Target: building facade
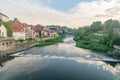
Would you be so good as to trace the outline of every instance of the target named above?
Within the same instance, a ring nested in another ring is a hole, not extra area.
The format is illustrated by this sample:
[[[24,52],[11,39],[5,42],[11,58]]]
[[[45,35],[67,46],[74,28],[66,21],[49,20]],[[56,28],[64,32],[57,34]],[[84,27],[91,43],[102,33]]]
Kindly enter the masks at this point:
[[[13,35],[14,39],[17,39],[15,40],[20,39],[26,39],[26,35],[24,26],[21,22],[17,21],[13,23]]]
[[[113,28],[113,30],[120,38],[120,27],[116,27],[118,28]]]
[[[7,31],[4,25],[2,23],[0,26],[0,37],[7,37]]]
[[[0,13],[0,18],[1,20],[6,22],[9,21],[9,17],[2,13]]]
[[[33,32],[34,32],[32,28],[32,25],[29,25],[25,23],[23,23],[25,31],[25,38],[32,38],[33,36]]]
[[[52,37],[57,37],[59,32],[59,26],[49,26],[47,27],[49,31],[49,36]]]

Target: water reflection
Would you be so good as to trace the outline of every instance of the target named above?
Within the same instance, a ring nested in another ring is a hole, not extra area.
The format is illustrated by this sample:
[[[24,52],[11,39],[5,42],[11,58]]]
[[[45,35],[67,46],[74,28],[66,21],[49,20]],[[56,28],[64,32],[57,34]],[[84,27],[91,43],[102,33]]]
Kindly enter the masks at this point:
[[[117,79],[119,80],[120,78],[116,77],[117,75],[117,70],[113,67],[108,65],[101,61],[93,61],[78,59],[74,60],[70,59],[66,59],[52,58],[32,57],[18,57],[13,60],[9,62],[1,69],[0,74],[0,80],[117,80]],[[2,74],[3,73],[5,74]]]
[[[16,57],[12,56],[10,56],[6,59],[0,60],[0,66],[1,68],[5,66],[3,65],[7,64],[5,63],[12,60]]]
[[[103,61],[106,63],[114,67],[115,67],[120,64],[120,62],[114,61]]]
[[[105,56],[98,53],[83,49],[75,47],[74,44],[76,43],[70,38],[70,39],[68,38],[64,40],[64,43],[57,44],[44,47],[41,47],[33,48],[29,50],[12,55],[13,56],[17,56],[9,61],[5,62],[2,63],[2,67],[1,69],[0,67],[0,80],[120,80],[120,68],[119,64],[115,62],[115,60]],[[114,63],[112,62],[109,61],[114,61]],[[5,64],[3,64],[3,63],[7,63]],[[103,60],[105,61],[100,61]]]

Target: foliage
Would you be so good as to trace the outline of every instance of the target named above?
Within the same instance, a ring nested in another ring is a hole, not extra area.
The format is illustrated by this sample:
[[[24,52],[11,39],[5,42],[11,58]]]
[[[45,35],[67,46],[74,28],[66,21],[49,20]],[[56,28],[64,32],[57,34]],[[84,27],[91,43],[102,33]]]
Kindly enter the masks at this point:
[[[20,40],[15,40],[15,42],[24,42],[26,40],[22,39],[18,39]]]
[[[60,30],[59,35],[63,37],[66,37],[68,35],[74,35],[76,31],[76,29],[69,28],[65,26],[61,27],[60,26]]]
[[[39,43],[40,44],[36,44],[34,47],[46,46],[49,45],[61,42],[63,42],[62,38],[61,37],[57,37],[57,38],[48,39]]]
[[[0,19],[0,24],[3,24],[5,27],[7,31],[7,37],[12,37],[13,32],[12,29],[12,23],[14,22],[11,21],[5,22],[1,20]]]
[[[89,26],[87,26],[81,27],[77,29],[76,34],[74,38],[74,40],[78,41],[80,40],[84,40],[87,41],[85,40],[89,41],[91,39],[89,38],[99,39],[101,44],[106,45],[112,47],[116,41],[117,37],[118,39],[119,37],[115,32],[113,29],[113,28],[120,27],[120,22],[119,21],[110,19],[110,20],[105,21],[103,24],[99,21],[91,23],[93,24]],[[103,37],[99,36],[94,35],[94,33],[98,33],[99,31],[103,32],[104,35],[102,36]]]
[[[5,25],[7,31],[7,35],[8,37],[12,37],[13,32],[12,25],[12,21],[10,21],[2,23]]]
[[[90,30],[93,32],[95,32],[103,30],[103,27],[102,22],[98,21],[97,22],[93,22],[91,26],[90,25]]]
[[[77,29],[76,34],[74,38],[74,40],[78,41],[76,42],[76,46],[79,47],[88,49],[102,52],[113,51],[114,47],[113,49],[113,45],[120,45],[120,37],[118,32],[116,32],[115,28],[120,28],[120,22],[116,20],[114,20],[110,19],[106,21],[102,24],[100,21],[94,22],[89,26],[87,26],[81,27]],[[98,34],[102,34],[102,36],[98,35],[96,35],[96,33]],[[116,53],[116,54],[113,56],[120,55]],[[98,39],[100,41],[97,41]],[[94,41],[95,39],[96,41]]]
[[[32,41],[34,39],[32,38],[27,38],[24,40],[28,41]]]
[[[114,38],[113,44],[118,45],[120,45],[120,38],[116,38],[115,40]]]
[[[89,27],[87,26],[83,27],[78,28],[78,30],[76,32],[74,40],[79,41],[77,40],[81,40],[84,36],[86,36],[91,33]]]
[[[76,43],[76,46],[82,48],[88,49],[96,51],[103,52],[111,51],[113,49],[110,47],[99,43],[87,42],[87,43],[83,41],[80,41]]]
[[[14,18],[13,22],[19,21],[18,18]]]

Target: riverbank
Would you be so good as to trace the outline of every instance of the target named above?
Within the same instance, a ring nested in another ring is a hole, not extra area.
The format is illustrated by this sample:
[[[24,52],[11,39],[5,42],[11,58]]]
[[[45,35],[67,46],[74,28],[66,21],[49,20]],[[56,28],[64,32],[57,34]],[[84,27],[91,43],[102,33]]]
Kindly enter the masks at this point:
[[[88,42],[82,41],[78,41],[77,43],[76,41],[76,46],[82,48],[88,49],[100,52],[103,52],[112,51],[112,48],[108,46],[98,43],[94,42]]]
[[[38,47],[50,45],[57,43],[63,42],[62,38],[60,37],[55,37],[57,38],[52,38],[44,40],[33,46],[31,47]]]
[[[35,40],[25,41],[16,42],[14,45],[14,47],[8,50],[0,51],[0,60],[7,58],[10,54],[13,54],[19,52],[24,51],[31,48],[36,47],[44,46],[51,45],[57,43],[63,42],[62,38],[61,37],[57,37],[55,38],[46,38],[40,39],[36,41]]]
[[[116,59],[120,59],[120,53],[118,52],[114,52],[114,49],[113,48],[99,43],[93,42],[87,42],[81,41],[77,41],[76,43],[76,47],[87,49],[94,51],[101,52],[99,53],[104,53],[104,55],[106,55],[112,58]]]
[[[11,53],[12,54],[26,50],[32,48],[30,46],[36,43],[37,42],[31,41],[27,42],[18,42],[14,43],[14,47],[10,47],[12,48],[6,50],[0,51],[0,60],[1,60],[8,57]]]

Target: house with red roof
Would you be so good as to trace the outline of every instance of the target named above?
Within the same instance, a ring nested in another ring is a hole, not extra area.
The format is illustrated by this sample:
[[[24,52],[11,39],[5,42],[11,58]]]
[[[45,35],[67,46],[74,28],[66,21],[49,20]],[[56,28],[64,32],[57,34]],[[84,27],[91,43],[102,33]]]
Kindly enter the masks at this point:
[[[23,23],[23,24],[25,31],[25,38],[33,38],[33,31],[34,33],[33,26],[31,25],[29,25],[25,23]]]
[[[34,32],[34,36],[37,37],[43,37],[44,26],[43,26],[39,24],[37,24],[37,25],[33,27]]]
[[[25,39],[26,37],[25,29],[23,24],[21,22],[17,21],[13,23],[13,35],[14,39]]]

